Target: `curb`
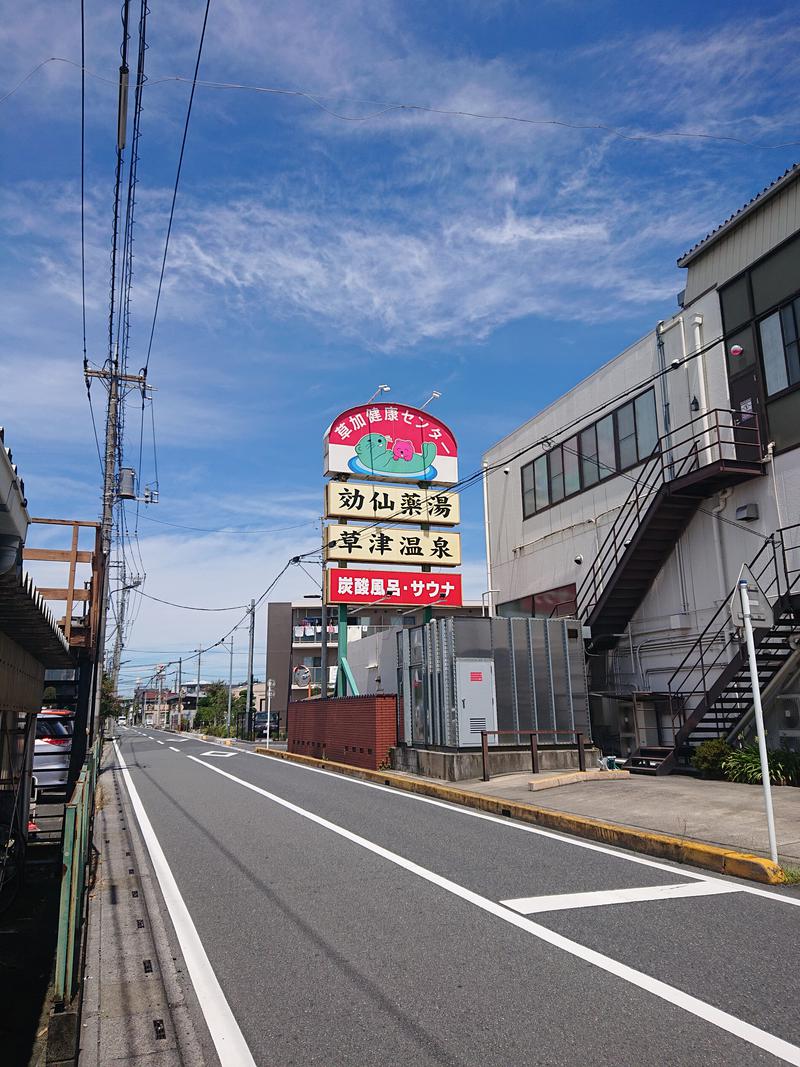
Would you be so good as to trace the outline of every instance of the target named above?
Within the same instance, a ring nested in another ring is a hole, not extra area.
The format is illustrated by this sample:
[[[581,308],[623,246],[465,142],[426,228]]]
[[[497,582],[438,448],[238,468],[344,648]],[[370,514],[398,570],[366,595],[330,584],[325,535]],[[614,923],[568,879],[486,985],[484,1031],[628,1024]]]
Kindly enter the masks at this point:
[[[527,804],[482,795],[435,783],[407,778],[392,772],[374,771],[349,765],[256,746],[256,753],[274,758],[321,768],[336,773],[473,808],[492,814],[513,818],[562,833],[581,837],[678,863],[686,863],[722,874],[747,879],[769,885],[782,884],[786,878],[781,868],[765,858],[665,834],[640,830],[587,817],[538,808]]]

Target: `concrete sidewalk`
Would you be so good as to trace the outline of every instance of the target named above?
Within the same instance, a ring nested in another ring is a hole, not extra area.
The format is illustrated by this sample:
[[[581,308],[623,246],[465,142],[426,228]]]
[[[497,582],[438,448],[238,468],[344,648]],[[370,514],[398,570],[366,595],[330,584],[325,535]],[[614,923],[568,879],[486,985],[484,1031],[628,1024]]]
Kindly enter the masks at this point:
[[[699,779],[678,775],[659,777],[632,775],[626,779],[592,781],[534,792],[527,787],[534,777],[530,772],[496,776],[487,782],[477,779],[456,783],[464,791],[533,805],[538,808],[595,818],[642,830],[657,832],[759,855],[768,855],[762,787]],[[784,866],[800,868],[800,788],[773,785],[772,790],[780,861]]]

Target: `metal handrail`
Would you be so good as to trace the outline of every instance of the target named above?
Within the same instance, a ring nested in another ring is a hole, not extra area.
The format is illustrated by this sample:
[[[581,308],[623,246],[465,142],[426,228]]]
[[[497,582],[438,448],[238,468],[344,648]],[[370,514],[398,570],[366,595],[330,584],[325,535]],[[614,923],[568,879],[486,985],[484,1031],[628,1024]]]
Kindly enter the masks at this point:
[[[520,737],[528,737],[531,753],[532,773],[539,774],[539,763],[538,740],[539,735],[558,736],[564,734],[572,736],[576,739],[578,754],[579,771],[584,772],[586,768],[584,737],[583,732],[567,729],[545,729],[541,730],[481,730],[481,741],[483,781],[490,781],[488,735],[496,736],[505,734]]]
[[[724,453],[743,445],[760,450],[760,436],[757,423],[750,427],[733,425],[733,416],[738,413],[730,409],[717,408],[697,416],[659,438],[653,453],[646,461],[610,527],[589,570],[576,591],[577,616],[585,618],[596,605],[604,587],[603,574],[612,572],[619,563],[650,505],[651,500],[662,486],[716,461],[735,458]]]
[[[735,585],[712,616],[667,682],[671,702],[678,705],[672,715],[673,737],[686,722],[687,710],[690,714],[703,698],[708,700],[710,688],[731,660],[731,656],[723,657],[731,645],[739,645],[739,639],[732,633],[729,604],[736,591]],[[790,568],[788,564],[789,553],[800,551],[800,544],[787,546],[787,535],[792,531],[800,531],[800,523],[778,528],[764,543],[748,566],[755,579],[772,604],[792,591],[800,582],[800,567]],[[694,674],[700,674],[690,689],[686,689]],[[712,672],[715,678],[709,685],[709,676]]]

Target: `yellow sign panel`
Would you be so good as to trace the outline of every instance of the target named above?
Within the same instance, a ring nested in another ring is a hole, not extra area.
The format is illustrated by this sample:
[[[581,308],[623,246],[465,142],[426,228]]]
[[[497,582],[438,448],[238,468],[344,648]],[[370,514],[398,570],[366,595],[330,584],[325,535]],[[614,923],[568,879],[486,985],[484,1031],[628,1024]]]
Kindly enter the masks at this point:
[[[414,566],[429,565],[440,567],[447,566],[459,566],[461,562],[460,535],[454,532],[410,530],[372,526],[361,527],[335,524],[325,528],[324,559],[359,564],[406,564]]]
[[[457,525],[460,520],[460,500],[458,494],[448,491],[438,491],[434,489],[410,487],[386,487],[349,481],[330,481],[326,488],[326,517],[354,519],[364,521],[387,521],[419,524],[424,523],[439,525]]]

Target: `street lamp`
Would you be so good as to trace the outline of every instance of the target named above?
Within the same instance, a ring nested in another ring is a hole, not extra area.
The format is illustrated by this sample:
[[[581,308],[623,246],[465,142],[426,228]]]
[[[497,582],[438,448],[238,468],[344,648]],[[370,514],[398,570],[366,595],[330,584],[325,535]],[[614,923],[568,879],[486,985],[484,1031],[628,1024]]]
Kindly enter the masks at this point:
[[[420,410],[424,410],[430,402],[431,403],[435,399],[439,399],[442,394],[438,390],[433,390],[430,397],[422,404]]]
[[[391,387],[387,384],[381,384],[368,400],[367,403],[368,404],[372,403],[380,394],[385,393],[390,391]]]

